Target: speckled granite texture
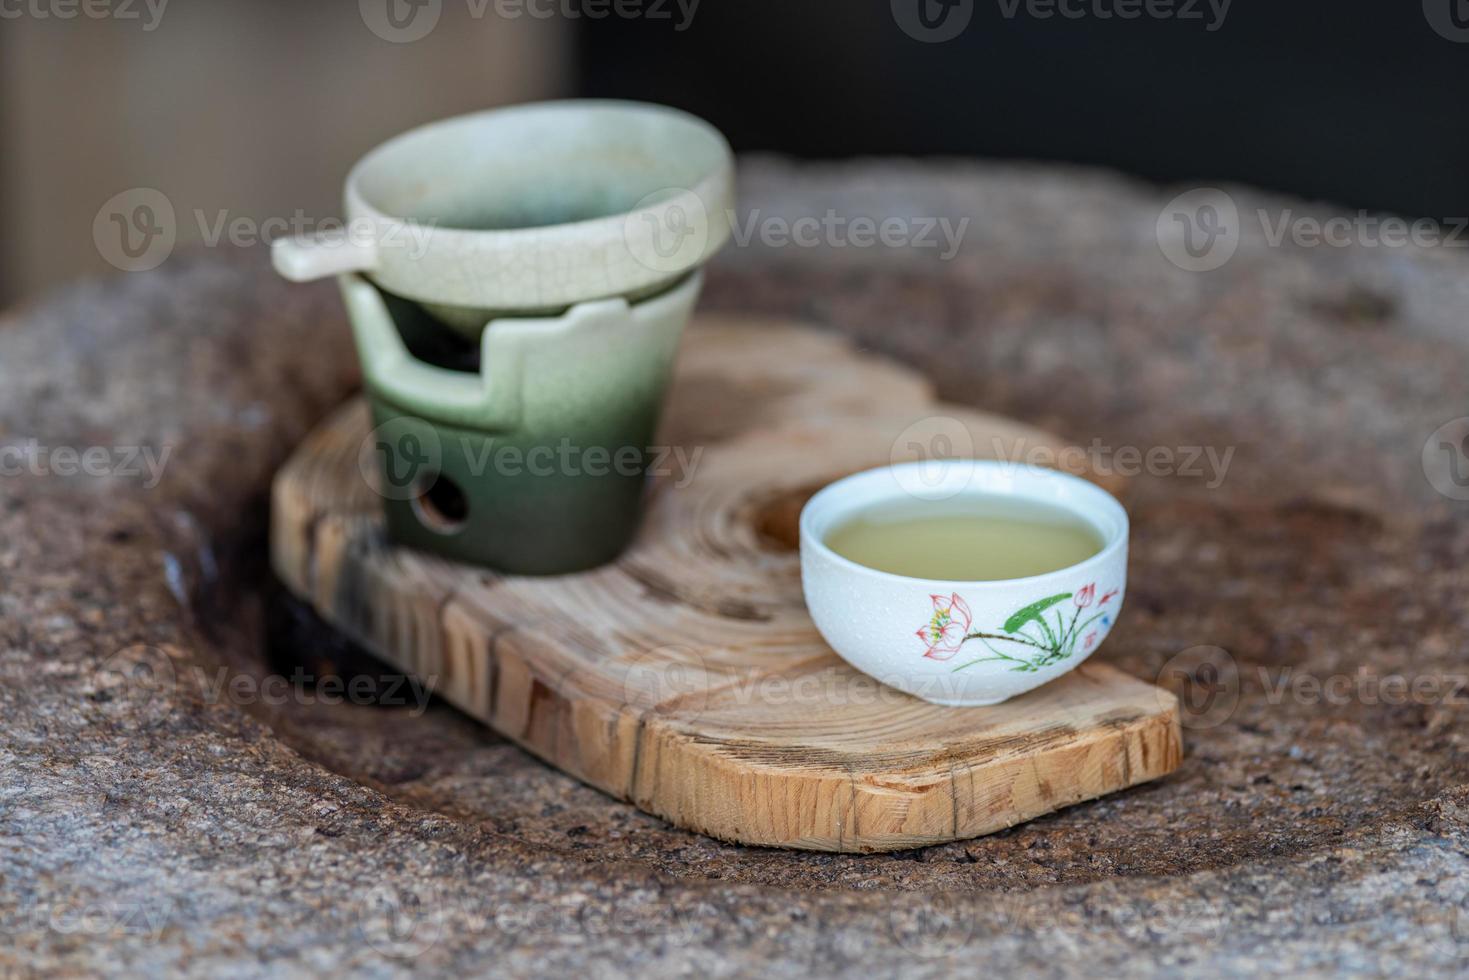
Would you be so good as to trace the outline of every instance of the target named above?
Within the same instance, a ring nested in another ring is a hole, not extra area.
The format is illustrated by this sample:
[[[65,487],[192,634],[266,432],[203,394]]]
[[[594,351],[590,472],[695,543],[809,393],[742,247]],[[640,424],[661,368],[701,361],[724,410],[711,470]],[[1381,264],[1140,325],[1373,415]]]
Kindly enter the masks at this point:
[[[1461,975],[1469,970],[1469,603],[1469,506],[1435,492],[1419,459],[1430,432],[1469,410],[1469,257],[1464,249],[1272,246],[1254,215],[1326,211],[1231,188],[1246,224],[1238,253],[1213,272],[1187,273],[1164,260],[1153,229],[1173,193],[1078,170],[894,164],[806,167],[747,160],[740,221],[815,215],[970,218],[960,250],[761,243],[732,247],[713,267],[705,306],[803,316],[930,373],[947,399],[1013,415],[1069,435],[1124,470],[1134,465],[1121,447],[1168,450],[1129,489],[1135,532],[1128,608],[1102,657],[1191,698],[1186,762],[1174,777],[977,840],[893,855],[857,857],[742,849],[679,831],[568,779],[436,702],[423,711],[410,691],[276,593],[264,567],[269,476],[300,436],[357,383],[357,368],[334,289],[277,283],[258,254],[176,254],[158,271],[77,285],[11,313],[0,327],[0,773],[0,973],[487,974],[609,976],[1044,975]],[[295,682],[333,667],[358,680],[355,692]],[[1185,464],[1195,446],[1229,465]]]

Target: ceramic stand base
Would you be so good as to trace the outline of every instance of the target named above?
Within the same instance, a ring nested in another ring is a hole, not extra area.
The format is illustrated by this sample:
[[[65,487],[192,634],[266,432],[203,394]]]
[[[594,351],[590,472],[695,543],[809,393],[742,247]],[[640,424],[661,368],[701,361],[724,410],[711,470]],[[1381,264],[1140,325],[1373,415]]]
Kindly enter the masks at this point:
[[[1174,696],[1094,660],[1049,684],[992,707],[946,708],[906,696],[855,671],[826,647],[802,605],[795,519],[807,495],[837,477],[899,459],[936,416],[965,427],[974,447],[985,453],[1062,448],[1056,439],[1014,422],[932,402],[927,384],[907,369],[856,354],[829,334],[722,319],[690,328],[680,353],[660,444],[669,446],[637,539],[615,563],[589,572],[548,578],[500,576],[390,544],[382,531],[382,502],[360,475],[357,456],[371,419],[361,401],[346,406],[311,435],[278,475],[274,489],[271,545],[275,569],[288,588],[314,605],[324,618],[383,658],[419,675],[437,694],[565,772],[680,826],[743,843],[839,851],[899,849],[975,836],[1167,774],[1182,761],[1179,719]]]
[[[633,303],[620,299],[582,303],[554,317],[499,317],[483,328],[477,371],[454,370],[428,361],[412,344],[425,335],[422,312],[389,297],[360,275],[339,279],[352,324],[372,407],[374,428],[366,447],[377,473],[374,484],[383,499],[389,534],[398,543],[505,572],[524,574],[562,574],[595,567],[613,559],[636,533],[653,439],[678,342],[699,293],[702,277],[696,272],[662,294]]]

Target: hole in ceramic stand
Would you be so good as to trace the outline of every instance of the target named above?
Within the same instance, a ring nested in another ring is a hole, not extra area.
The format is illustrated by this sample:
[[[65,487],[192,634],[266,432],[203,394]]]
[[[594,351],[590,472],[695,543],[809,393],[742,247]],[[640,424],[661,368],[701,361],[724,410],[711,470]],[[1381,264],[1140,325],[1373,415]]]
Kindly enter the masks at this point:
[[[460,533],[467,523],[469,512],[469,503],[466,495],[456,482],[439,473],[430,473],[421,482],[421,489],[413,499],[414,511],[419,520],[427,529],[443,535],[450,535]]]

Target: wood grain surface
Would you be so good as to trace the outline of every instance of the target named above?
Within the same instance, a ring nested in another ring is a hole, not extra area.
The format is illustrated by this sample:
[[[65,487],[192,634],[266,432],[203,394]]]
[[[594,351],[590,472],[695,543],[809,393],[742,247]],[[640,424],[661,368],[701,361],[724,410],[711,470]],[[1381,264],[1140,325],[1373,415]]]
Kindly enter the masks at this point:
[[[890,850],[971,837],[1164,775],[1182,761],[1174,695],[1100,663],[1089,663],[1053,683],[995,708],[939,708],[880,685],[846,665],[823,643],[802,606],[795,527],[799,507],[812,491],[844,474],[933,452],[1025,459],[1060,450],[1064,442],[1011,421],[936,402],[921,375],[858,352],[840,338],[790,324],[705,317],[686,336],[661,440],[667,448],[639,539],[618,562],[588,573],[544,578],[505,577],[396,547],[385,539],[361,450],[370,426],[364,402],[350,401],[312,433],[274,480],[271,543],[274,568],[286,585],[336,626],[379,656],[419,675],[450,702],[564,771],[685,828],[744,843],[836,851]]]

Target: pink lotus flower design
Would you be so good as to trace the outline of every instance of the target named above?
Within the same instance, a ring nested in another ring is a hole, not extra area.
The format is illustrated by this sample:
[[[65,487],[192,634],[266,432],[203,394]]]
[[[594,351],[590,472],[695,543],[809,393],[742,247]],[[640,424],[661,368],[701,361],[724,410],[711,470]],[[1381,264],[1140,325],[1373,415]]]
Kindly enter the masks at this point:
[[[964,642],[972,623],[972,613],[966,602],[955,593],[946,598],[939,595],[931,595],[934,611],[929,622],[915,633],[928,647],[924,657],[941,661],[949,660],[957,653]]]
[[[1084,651],[1091,651],[1112,623],[1113,612],[1099,608],[1094,614],[1086,611],[1093,605],[1103,606],[1120,593],[1119,587],[1105,592],[1097,603],[1097,587],[1095,581],[1075,591],[1063,591],[1028,603],[1014,612],[993,630],[973,629],[973,615],[969,606],[958,594],[930,596],[933,606],[930,618],[915,634],[925,646],[924,657],[942,662],[952,660],[969,641],[976,641],[991,655],[969,660],[951,669],[957,672],[982,663],[1002,663],[1011,671],[1037,672],[1073,655],[1079,643]],[[1074,604],[1068,618],[1062,605],[1069,598]]]

